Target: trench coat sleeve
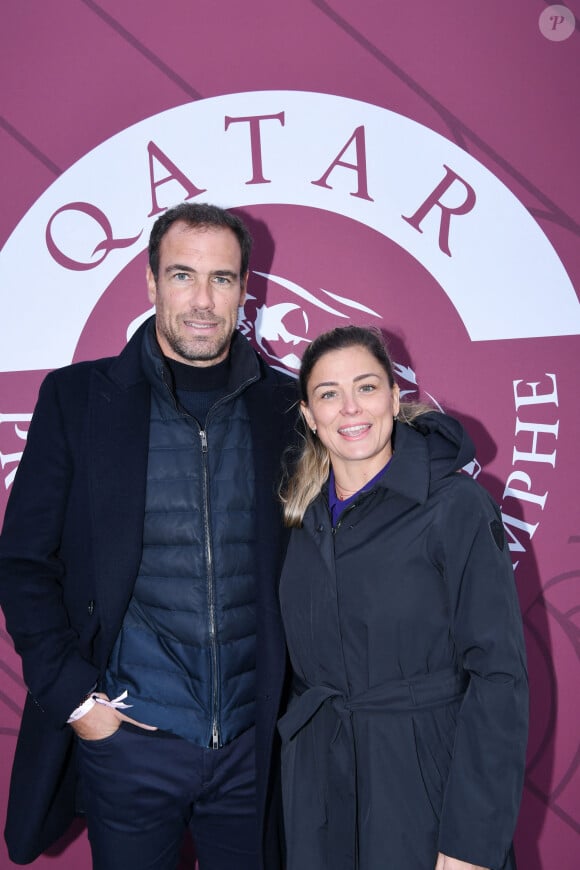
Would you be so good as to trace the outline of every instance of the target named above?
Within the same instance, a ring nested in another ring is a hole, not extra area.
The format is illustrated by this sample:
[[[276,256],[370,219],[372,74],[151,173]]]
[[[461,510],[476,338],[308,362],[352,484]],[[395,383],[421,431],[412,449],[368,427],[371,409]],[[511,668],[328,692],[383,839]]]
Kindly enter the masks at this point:
[[[528,720],[528,691],[522,623],[511,562],[498,508],[485,491],[470,479],[458,476],[455,487],[446,503],[438,533],[443,543],[444,573],[449,595],[452,634],[461,664],[469,676],[469,684],[459,714],[450,772],[446,787],[440,823],[439,850],[447,855],[489,868],[503,868],[515,828],[523,783]]]
[[[65,601],[63,585],[65,569],[59,554],[63,529],[69,507],[68,499],[73,471],[73,454],[65,426],[55,378],[51,373],[43,382],[30,426],[26,446],[12,488],[0,542],[0,603],[4,611],[7,628],[22,659],[24,680],[33,699],[55,726],[64,725],[70,713],[96,683],[98,670],[80,655],[78,628],[72,626]],[[79,589],[79,597],[86,612],[85,597]]]

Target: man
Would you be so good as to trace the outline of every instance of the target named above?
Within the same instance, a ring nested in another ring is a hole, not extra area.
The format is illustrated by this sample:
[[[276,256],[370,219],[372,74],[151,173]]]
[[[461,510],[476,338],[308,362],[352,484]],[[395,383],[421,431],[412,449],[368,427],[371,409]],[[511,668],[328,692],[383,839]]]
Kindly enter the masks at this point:
[[[245,300],[251,239],[241,219],[215,206],[183,203],[159,217],[149,241],[148,293],[157,313],[141,327],[118,357],[77,364],[49,374],[42,386],[21,464],[14,482],[0,542],[0,593],[7,624],[21,658],[28,692],[13,769],[6,835],[12,861],[28,864],[65,831],[79,805],[86,814],[94,867],[100,870],[176,868],[185,826],[191,830],[202,870],[252,870],[279,867],[276,773],[270,762],[276,746],[275,726],[285,673],[285,654],[277,601],[277,580],[284,543],[275,492],[281,454],[293,436],[292,379],[268,367],[236,329],[238,310]]]

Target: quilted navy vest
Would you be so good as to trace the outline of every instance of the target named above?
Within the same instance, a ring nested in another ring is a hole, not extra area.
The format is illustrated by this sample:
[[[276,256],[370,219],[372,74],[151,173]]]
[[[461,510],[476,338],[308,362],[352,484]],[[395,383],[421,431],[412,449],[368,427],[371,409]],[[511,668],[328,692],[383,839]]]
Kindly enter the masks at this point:
[[[226,393],[209,411],[204,429],[177,401],[169,385],[168,373],[151,334],[144,334],[143,362],[152,386],[148,472],[142,560],[130,603],[109,663],[104,689],[113,698],[127,689],[130,716],[204,746],[220,746],[229,742],[254,724],[256,647],[254,544],[256,516],[253,461],[249,417],[243,395],[247,386],[259,377],[258,361],[250,347],[239,342]]]

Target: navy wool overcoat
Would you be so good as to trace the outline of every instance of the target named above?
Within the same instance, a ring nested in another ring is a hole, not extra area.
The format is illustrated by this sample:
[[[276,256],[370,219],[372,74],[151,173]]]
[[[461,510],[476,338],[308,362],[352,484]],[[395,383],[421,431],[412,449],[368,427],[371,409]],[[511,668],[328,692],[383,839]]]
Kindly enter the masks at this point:
[[[23,457],[13,485],[0,542],[0,602],[22,663],[28,692],[14,761],[5,834],[11,860],[22,864],[31,862],[67,830],[77,810],[75,748],[72,729],[65,723],[70,713],[103,675],[130,599],[141,558],[149,431],[150,387],[141,366],[141,341],[151,323],[147,320],[118,357],[76,364],[49,374],[42,385]],[[279,782],[276,760],[276,724],[286,671],[286,655],[277,595],[279,574],[285,542],[276,491],[281,455],[294,436],[294,381],[259,360],[260,378],[243,393],[249,412],[255,472],[257,529],[255,541],[257,573],[256,752],[258,816],[262,824],[264,867],[276,869],[281,863],[277,818]],[[247,339],[236,333],[235,341],[245,344]]]

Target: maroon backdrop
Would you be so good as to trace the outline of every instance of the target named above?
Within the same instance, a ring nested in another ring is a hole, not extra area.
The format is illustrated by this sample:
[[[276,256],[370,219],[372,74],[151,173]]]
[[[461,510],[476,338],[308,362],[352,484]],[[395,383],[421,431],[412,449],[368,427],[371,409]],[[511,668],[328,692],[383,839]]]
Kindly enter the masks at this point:
[[[70,361],[117,352],[146,309],[144,240],[155,214],[179,199],[210,198],[238,209],[251,224],[256,240],[249,299],[240,326],[274,364],[294,369],[306,342],[323,328],[350,320],[378,325],[387,333],[402,389],[434,400],[464,420],[477,444],[477,463],[471,470],[502,505],[525,622],[532,692],[532,719],[526,783],[516,845],[522,870],[574,870],[580,851],[580,792],[578,723],[580,538],[577,475],[580,232],[579,0],[557,5],[534,0],[364,2],[202,3],[185,0],[62,0],[57,4],[23,0],[3,10],[0,34],[0,77],[3,87],[0,237],[5,244],[0,260],[0,516],[5,506],[41,378],[48,369]],[[2,624],[0,628],[0,813],[4,814],[10,766],[24,693],[19,664]],[[91,866],[85,834],[80,828],[34,866],[62,870]],[[1,844],[0,867],[12,867]]]

